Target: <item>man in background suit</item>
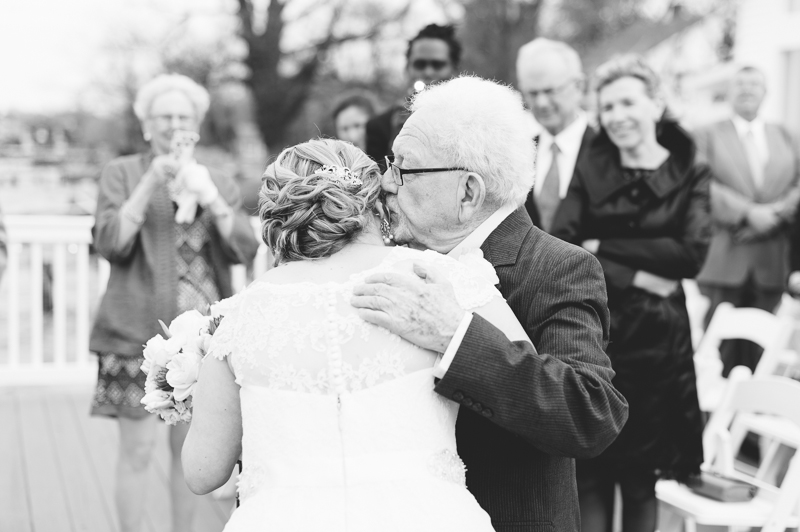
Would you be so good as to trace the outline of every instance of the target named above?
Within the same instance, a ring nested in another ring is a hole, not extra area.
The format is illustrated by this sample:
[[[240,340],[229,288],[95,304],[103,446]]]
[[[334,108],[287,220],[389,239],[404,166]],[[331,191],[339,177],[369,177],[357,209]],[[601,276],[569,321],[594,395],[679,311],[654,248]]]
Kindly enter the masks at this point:
[[[543,131],[534,139],[537,144],[536,173],[535,184],[526,202],[526,209],[535,225],[549,233],[553,232],[552,224],[562,199],[566,196],[579,155],[595,136],[595,132],[588,124],[587,117],[580,107],[585,87],[585,81],[580,58],[576,51],[563,42],[538,38],[521,47],[518,52],[516,65],[517,85],[537,122],[543,127]]]
[[[436,393],[461,404],[456,427],[457,449],[467,468],[467,487],[490,516],[498,532],[544,531],[579,532],[580,524],[574,459],[596,456],[615,439],[627,418],[627,402],[611,383],[614,372],[604,350],[608,339],[609,319],[602,269],[593,255],[536,229],[522,206],[532,184],[534,151],[521,98],[508,87],[474,77],[461,77],[415,95],[412,113],[392,146],[397,158],[384,175],[382,182],[395,242],[459,257],[480,250],[496,270],[500,290],[531,341],[513,342],[480,315],[462,312],[445,274],[418,263],[414,266],[417,276],[389,273],[372,276],[355,288],[353,302],[361,317],[425,348],[444,354],[434,369]]]
[[[718,304],[726,300],[738,307],[755,307],[772,312],[780,301],[787,278],[788,231],[800,196],[798,181],[800,177],[800,148],[782,126],[766,123],[758,116],[766,91],[765,75],[755,67],[743,67],[735,74],[728,94],[735,114],[731,118],[699,130],[695,136],[699,157],[706,159],[712,170],[714,178],[710,188],[714,233],[705,264],[697,278],[702,293],[710,298],[710,306],[706,319],[706,327]],[[721,355],[726,376],[734,365],[745,365],[754,370],[762,350],[750,342],[738,341],[722,345]]]
[[[366,153],[379,164],[381,170],[385,170],[384,158],[392,155],[392,144],[410,113],[406,108],[407,98],[421,88],[415,84],[425,85],[452,78],[456,74],[461,55],[461,45],[455,37],[455,28],[451,25],[442,26],[435,24],[430,24],[424,28],[413,38],[409,41],[406,56],[407,95],[402,101],[393,105],[386,111],[368,121],[366,128]]]

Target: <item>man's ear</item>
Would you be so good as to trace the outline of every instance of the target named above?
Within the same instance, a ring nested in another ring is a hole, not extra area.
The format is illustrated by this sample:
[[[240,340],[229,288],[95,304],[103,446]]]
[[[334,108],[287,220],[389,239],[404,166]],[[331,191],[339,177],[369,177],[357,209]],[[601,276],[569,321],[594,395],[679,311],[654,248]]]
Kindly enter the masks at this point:
[[[486,185],[484,179],[479,174],[472,172],[468,172],[462,176],[459,185],[459,222],[469,222],[482,208],[486,199]]]

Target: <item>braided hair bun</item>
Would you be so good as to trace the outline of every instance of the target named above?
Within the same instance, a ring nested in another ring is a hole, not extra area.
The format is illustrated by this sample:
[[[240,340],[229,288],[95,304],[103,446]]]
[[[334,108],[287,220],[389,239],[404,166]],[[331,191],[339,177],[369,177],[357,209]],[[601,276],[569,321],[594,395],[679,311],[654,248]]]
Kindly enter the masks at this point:
[[[262,238],[275,255],[276,265],[282,262],[318,259],[332,255],[357,238],[368,223],[381,190],[378,165],[351,143],[333,139],[315,139],[284,150],[265,171],[259,197],[259,214],[262,225]],[[323,166],[346,167],[361,181],[360,185],[348,186],[329,178],[321,171]]]

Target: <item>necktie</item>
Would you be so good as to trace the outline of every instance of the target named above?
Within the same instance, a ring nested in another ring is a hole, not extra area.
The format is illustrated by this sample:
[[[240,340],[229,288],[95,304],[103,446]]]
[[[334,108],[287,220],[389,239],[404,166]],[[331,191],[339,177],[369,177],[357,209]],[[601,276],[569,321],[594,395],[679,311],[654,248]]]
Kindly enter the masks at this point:
[[[551,145],[552,157],[552,161],[537,199],[537,205],[540,215],[543,230],[549,232],[551,228],[554,216],[560,203],[560,179],[558,167],[558,157],[560,150],[554,141]]]
[[[765,162],[762,154],[756,142],[752,128],[747,130],[744,139],[744,143],[745,153],[750,170],[751,175],[756,188],[760,188],[763,183]]]

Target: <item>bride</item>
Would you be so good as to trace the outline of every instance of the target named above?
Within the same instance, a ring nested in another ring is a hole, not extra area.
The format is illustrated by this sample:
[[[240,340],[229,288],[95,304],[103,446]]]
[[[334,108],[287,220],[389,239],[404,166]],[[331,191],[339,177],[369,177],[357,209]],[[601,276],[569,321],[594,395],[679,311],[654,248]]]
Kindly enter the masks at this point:
[[[182,454],[185,478],[193,492],[204,495],[226,482],[240,454],[244,467],[238,483],[240,503],[224,531],[289,530],[363,531],[426,530],[492,531],[491,521],[465,487],[465,469],[456,452],[455,425],[458,405],[435,393],[433,369],[440,355],[417,347],[383,329],[362,321],[349,303],[353,287],[375,272],[392,271],[412,273],[415,262],[445,273],[463,310],[474,310],[501,329],[512,340],[529,340],[494,285],[499,282],[491,265],[478,255],[466,254],[458,260],[435,252],[385,246],[381,228],[388,229],[379,200],[380,177],[377,165],[355,146],[338,140],[319,139],[288,148],[266,170],[259,200],[263,239],[274,252],[278,266],[264,274],[240,294],[224,302],[224,317],[215,333],[195,391],[193,420]]]

